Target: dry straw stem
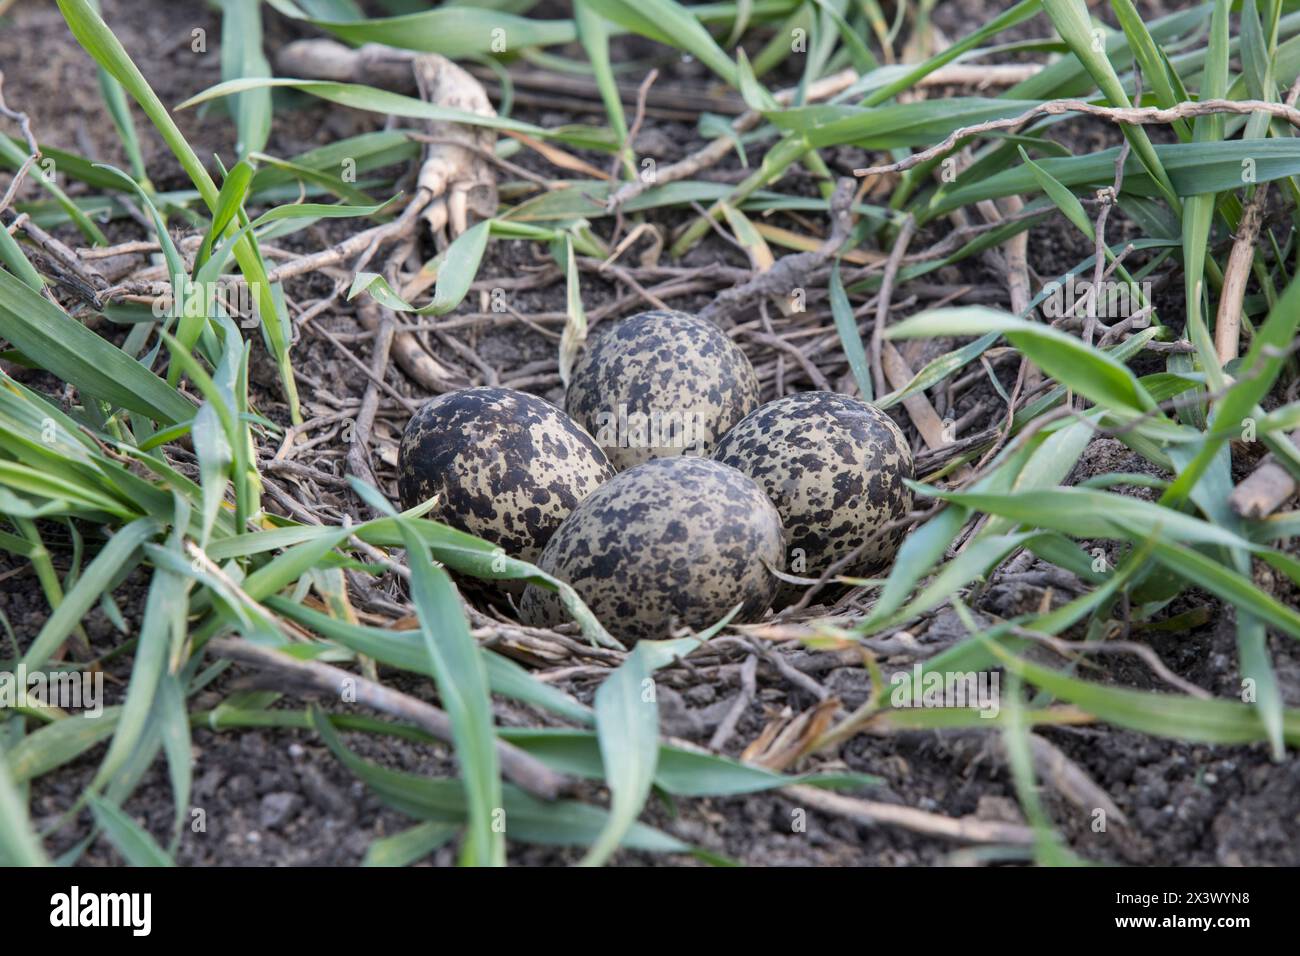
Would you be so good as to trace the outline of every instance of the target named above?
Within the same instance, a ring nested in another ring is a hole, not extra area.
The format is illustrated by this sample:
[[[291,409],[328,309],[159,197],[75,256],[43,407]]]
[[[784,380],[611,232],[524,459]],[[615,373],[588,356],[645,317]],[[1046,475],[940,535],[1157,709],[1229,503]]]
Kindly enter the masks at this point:
[[[730,137],[718,137],[703,148],[675,163],[659,168],[653,182],[635,181],[627,183],[608,198],[606,207],[610,212],[653,187],[689,178],[723,160],[735,147]],[[975,66],[951,64],[933,72],[918,82],[922,86],[962,86],[973,85],[980,87],[1015,85],[1031,77],[1042,69],[1038,64],[989,66]],[[810,103],[836,96],[854,84],[859,78],[855,70],[846,69],[819,80],[808,87],[804,103]],[[753,130],[763,118],[761,112],[750,110],[740,115],[732,124],[733,131],[738,134]],[[793,88],[776,92],[775,99],[780,106],[788,106],[793,103],[797,89]]]
[[[1224,282],[1218,305],[1215,324],[1215,348],[1220,364],[1224,365],[1238,357],[1243,303],[1255,254],[1254,248],[1262,222],[1263,205],[1268,192],[1268,183],[1264,183],[1257,190],[1244,210],[1224,274]]]
[[[851,207],[856,185],[851,178],[843,177],[838,182],[830,199],[831,233],[815,250],[788,255],[781,258],[768,270],[757,274],[749,281],[736,288],[725,290],[698,314],[700,318],[722,326],[727,325],[735,312],[769,296],[788,297],[795,288],[805,287],[812,273],[827,262],[848,239],[852,231],[853,219]]]
[[[848,797],[806,785],[793,785],[780,791],[801,805],[826,813],[842,817],[867,826],[895,826],[929,836],[963,843],[988,844],[1030,845],[1034,842],[1033,830],[1027,826],[972,818],[951,818],[909,807]]]
[[[215,655],[275,673],[292,685],[341,697],[345,691],[355,695],[356,702],[414,725],[437,739],[449,743],[453,742],[451,720],[443,710],[358,675],[315,661],[299,661],[267,648],[260,647],[240,638],[214,638],[206,646]],[[531,794],[545,800],[554,800],[569,788],[570,781],[511,744],[498,739],[495,744],[503,775]]]
[[[677,162],[658,169],[652,181],[648,182],[639,179],[622,186],[607,199],[607,210],[612,211],[651,188],[691,177],[723,160],[735,147],[731,137],[720,136],[698,151]],[[855,70],[847,69],[817,81],[807,91],[806,101],[811,102],[832,97],[852,85],[859,78]],[[752,130],[762,119],[762,112],[750,110],[742,114],[731,124],[734,132],[738,134]],[[796,89],[787,89],[774,94],[778,104],[788,105],[794,101]]]
[[[941,142],[896,163],[854,170],[857,176],[869,176],[904,171],[951,152],[959,142],[968,137],[1001,130],[1017,128],[1038,117],[1076,112],[1127,125],[1163,125],[1194,117],[1224,113],[1237,114],[1266,113],[1300,128],[1300,111],[1292,105],[1253,100],[1238,101],[1219,99],[1182,103],[1170,108],[1138,107],[1101,107],[1076,99],[1062,99],[1043,103],[1013,117],[989,121],[958,129]]]
[[[1230,505],[1236,513],[1244,517],[1257,519],[1267,517],[1283,505],[1297,491],[1297,481],[1271,454],[1266,456],[1256,470],[1236,487],[1229,498]],[[1293,444],[1300,448],[1300,429],[1287,436]]]
[[[1265,182],[1256,189],[1243,213],[1225,271],[1223,287],[1219,300],[1215,329],[1215,348],[1220,364],[1226,364],[1238,357],[1241,324],[1241,313],[1255,255],[1255,246],[1262,223],[1264,206],[1271,183]],[[1296,80],[1286,97],[1285,106],[1293,109],[1300,94],[1300,79]]]

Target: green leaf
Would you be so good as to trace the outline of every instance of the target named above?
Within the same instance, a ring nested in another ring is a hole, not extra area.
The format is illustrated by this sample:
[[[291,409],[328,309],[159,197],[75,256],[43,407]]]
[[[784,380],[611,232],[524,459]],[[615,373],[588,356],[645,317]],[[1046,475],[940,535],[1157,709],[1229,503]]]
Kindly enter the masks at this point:
[[[1059,330],[982,307],[966,307],[932,310],[903,321],[886,332],[888,338],[903,338],[981,335],[995,331],[1003,334],[1032,361],[1059,382],[1107,409],[1127,415],[1139,415],[1156,410],[1156,405],[1128,368],[1115,358]]]
[[[1113,106],[1130,107],[1131,103],[1110,59],[1106,56],[1105,43],[1097,43],[1099,30],[1091,25],[1087,5],[1080,0],[1041,0],[1043,10],[1051,20],[1058,33]],[[1121,129],[1132,145],[1135,155],[1153,178],[1162,194],[1174,209],[1179,210],[1180,206],[1174,189],[1157,153],[1143,127],[1124,125]]]
[[[194,414],[195,406],[138,361],[70,317],[67,313],[8,273],[0,272],[0,335],[38,366],[91,395],[166,424],[188,421]]]
[[[156,568],[146,600],[125,701],[118,719],[112,742],[91,786],[97,789],[105,785],[122,767],[144,737],[147,723],[154,711],[159,685],[166,670],[168,654],[176,631],[184,632],[188,597],[183,579],[167,570]]]
[[[878,784],[878,778],[863,774],[847,776],[818,774],[786,775],[724,757],[660,743],[654,778],[655,787],[673,796],[690,797],[727,796],[760,792],[800,783],[865,787]],[[508,728],[502,730],[501,736],[558,771],[600,781],[606,778],[598,738],[589,731],[548,728]]]
[[[1091,221],[1078,198],[1069,190],[1029,157],[1021,145],[1018,149],[1023,162],[1028,166],[1039,186],[1065,216],[1091,240],[1095,240],[1095,230]]]
[[[3,739],[0,737],[0,861],[7,865],[29,867],[50,865],[40,840],[32,829],[26,801],[12,777],[4,751]]]
[[[343,106],[396,116],[484,127],[544,138],[555,138],[557,134],[534,125],[502,117],[485,115],[451,107],[439,106],[417,98],[362,85],[320,80],[304,80],[288,78],[247,78],[220,83],[203,91],[177,105],[177,109],[185,109],[226,96],[263,88],[292,88]]]
[[[171,867],[175,865],[167,854],[142,827],[117,806],[91,794],[88,801],[94,815],[96,823],[126,860],[129,865],[139,867]]]
[[[158,523],[147,517],[128,524],[116,531],[93,561],[85,568],[73,587],[67,591],[63,600],[46,621],[21,660],[21,664],[32,670],[41,669],[116,578],[136,561],[138,549],[161,530]]]
[[[1079,680],[1029,662],[991,644],[990,649],[1004,666],[1052,694],[1114,725],[1165,737],[1202,743],[1233,744],[1253,743],[1265,739],[1264,729],[1254,708],[1236,701],[1199,699],[1185,696],[1104,686]],[[1293,745],[1300,741],[1300,711],[1290,710],[1285,715],[1285,737]]]
[[[20,784],[38,777],[78,758],[84,753],[107,738],[113,733],[121,711],[121,707],[106,707],[98,717],[87,714],[75,714],[52,722],[23,737],[8,753],[8,769],[14,782]]]
[[[374,840],[367,850],[362,866],[367,867],[401,867],[419,861],[454,838],[461,828],[454,824],[424,822],[401,832]]]
[[[1168,144],[1154,147],[1171,181],[1175,194],[1182,196],[1230,191],[1241,187],[1242,160],[1254,160],[1256,179],[1259,184],[1300,174],[1300,139],[1281,139]],[[928,222],[960,207],[987,199],[1033,193],[1038,185],[1028,167],[1012,167],[981,178],[962,176],[954,187],[940,192],[921,218]],[[1079,156],[1038,160],[1041,168],[1066,187],[1100,187],[1113,184],[1118,147]],[[1140,162],[1130,156],[1124,168],[1123,196],[1154,194],[1155,184]]]
[[[164,106],[113,33],[86,0],[58,0],[59,8],[77,40],[107,72],[115,78],[135,98],[174,154],[210,210],[216,210],[219,193],[216,185]],[[293,423],[300,423],[297,391],[288,354],[282,303],[277,301],[255,242],[247,236],[237,243],[234,251],[242,273],[255,294],[266,340],[277,364]],[[257,82],[246,79],[236,83]]]
[[[221,0],[222,13],[221,66],[223,80],[271,76],[271,68],[262,48],[263,44],[260,0]],[[235,98],[232,105],[237,130],[236,153],[242,159],[252,152],[260,151],[265,147],[270,133],[272,117],[271,95],[268,88],[246,92]]]
[[[830,303],[834,324],[846,357],[862,398],[867,401],[873,401],[873,386],[865,350],[853,311],[842,282],[839,259],[833,265],[829,289]],[[899,401],[905,390],[900,390]]]
[[[433,565],[421,540],[400,519],[399,526],[406,542],[412,593],[420,623],[430,671],[453,727],[453,737],[463,776],[469,811],[469,828],[466,844],[467,860],[480,865],[505,865],[504,835],[494,823],[502,804],[501,784],[486,671],[478,645],[470,633],[447,571]]]
[[[731,86],[737,88],[739,81],[736,65],[721,49],[710,34],[688,8],[672,0],[580,0],[588,7],[609,21],[648,38],[693,55]]]
[[[467,820],[466,793],[458,781],[434,779],[396,771],[363,761],[344,747],[337,733],[319,710],[315,708],[312,713],[315,728],[329,748],[345,767],[374,790],[385,803],[418,819],[448,823],[460,823]],[[549,845],[589,845],[603,829],[608,815],[603,809],[573,801],[542,802],[534,799],[512,785],[503,785],[502,792],[506,826],[512,840]],[[635,824],[624,837],[623,847],[654,852],[690,852],[689,845],[644,824]]]
[[[352,624],[273,595],[264,601],[268,607],[323,636],[356,652],[388,665],[416,673],[427,673],[427,655],[415,641],[413,632],[401,632]],[[537,706],[567,719],[583,724],[591,723],[594,717],[589,709],[567,694],[535,678],[520,665],[492,651],[485,651],[484,656],[490,688],[494,693]]]
[[[459,5],[399,16],[353,20],[327,20],[308,17],[290,0],[268,0],[269,4],[286,16],[306,21],[353,44],[378,43],[400,48],[442,54],[450,58],[462,58],[478,54],[516,53],[524,47],[569,44],[577,38],[574,23],[568,20],[527,19],[501,11],[468,5]]]
[[[594,705],[600,749],[606,780],[611,792],[610,814],[606,826],[583,860],[583,865],[601,866],[617,848],[626,832],[639,815],[653,784],[658,756],[658,711],[651,674],[653,669],[639,644],[620,666],[604,680],[597,692]]]

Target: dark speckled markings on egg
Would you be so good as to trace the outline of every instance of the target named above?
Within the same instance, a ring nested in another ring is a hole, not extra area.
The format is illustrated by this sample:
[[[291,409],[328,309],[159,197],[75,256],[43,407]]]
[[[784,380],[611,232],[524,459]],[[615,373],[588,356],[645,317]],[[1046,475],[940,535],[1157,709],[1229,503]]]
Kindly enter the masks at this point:
[[[861,558],[839,573],[859,576],[892,560],[906,529],[885,527],[911,510],[912,494],[903,482],[913,476],[911,452],[901,431],[884,412],[861,400],[828,392],[803,392],[772,401],[749,415],[721,440],[713,457],[753,477],[771,497],[785,525],[789,570],[802,577],[817,578],[840,559],[863,546]],[[795,598],[800,589],[785,583],[777,600],[778,606]]]
[[[676,626],[698,629],[716,622],[738,604],[743,604],[736,621],[755,620],[770,606],[778,581],[769,568],[782,569],[783,535],[779,515],[755,481],[729,467],[707,459],[680,457],[657,459],[624,472],[589,496],[564,522],[543,551],[539,566],[571,584],[609,631],[626,642],[667,637]],[[525,623],[550,627],[565,620],[554,594],[529,585],[519,607]]]
[[[713,324],[678,311],[650,311],[617,320],[605,328],[598,327],[575,368],[564,401],[567,412],[594,436],[616,468],[622,470],[655,458],[692,454],[707,457],[723,434],[759,405],[759,388],[756,374],[742,350]]]
[[[476,387],[439,395],[420,408],[407,425],[399,451],[399,490],[403,508],[410,508],[438,494],[441,500],[428,516],[500,546],[508,555],[534,563],[557,527],[583,499],[615,474],[612,467],[592,438],[565,414],[541,398],[506,388]]]

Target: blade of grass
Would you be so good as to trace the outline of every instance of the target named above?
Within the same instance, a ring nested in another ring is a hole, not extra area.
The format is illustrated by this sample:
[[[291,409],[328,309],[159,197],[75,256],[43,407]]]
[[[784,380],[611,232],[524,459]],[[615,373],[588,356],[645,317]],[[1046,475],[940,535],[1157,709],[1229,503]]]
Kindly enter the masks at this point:
[[[178,160],[210,210],[216,210],[219,192],[211,177],[159,99],[116,37],[86,0],[58,0],[59,8],[78,42],[135,98]],[[242,273],[256,296],[265,337],[278,367],[293,423],[301,423],[297,392],[289,356],[281,307],[275,297],[260,255],[252,238],[247,236],[237,244],[234,251]]]

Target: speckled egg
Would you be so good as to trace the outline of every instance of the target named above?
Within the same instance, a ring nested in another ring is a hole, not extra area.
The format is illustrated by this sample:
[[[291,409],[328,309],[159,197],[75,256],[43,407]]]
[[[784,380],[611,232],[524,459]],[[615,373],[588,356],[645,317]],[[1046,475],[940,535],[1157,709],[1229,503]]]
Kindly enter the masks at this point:
[[[759,405],[759,388],[755,371],[740,348],[711,323],[678,311],[650,311],[617,320],[605,328],[599,327],[575,366],[564,404],[569,414],[592,434],[616,468],[622,470],[656,458],[693,454],[708,457],[721,436]]]
[[[399,490],[403,508],[410,508],[436,495],[440,500],[428,516],[500,546],[510,556],[534,563],[557,528],[581,501],[614,475],[614,470],[591,436],[556,407],[533,395],[498,387],[475,387],[442,394],[423,405],[408,423],[399,450]]]
[[[696,457],[680,456],[653,460],[624,472],[593,493],[564,521],[543,552],[539,567],[570,583],[608,630],[626,643],[668,637],[676,626],[699,629],[714,623],[739,604],[743,605],[735,621],[753,620],[762,615],[773,599],[778,581],[769,569],[782,567],[783,532],[777,511],[754,480],[721,463]],[[550,627],[566,619],[554,594],[529,585],[519,608],[526,623]]]
[[[837,573],[859,576],[892,560],[906,529],[889,525],[909,513],[913,495],[903,482],[913,477],[912,453],[903,435],[890,417],[871,404],[840,394],[814,391],[794,394],[763,405],[732,429],[719,443],[712,457],[749,475],[763,487],[781,515],[787,542],[786,562],[791,574],[817,579],[836,562],[861,548],[860,556]],[[783,583],[776,603],[789,603],[801,589]]]

